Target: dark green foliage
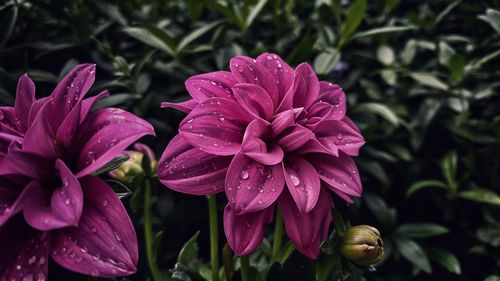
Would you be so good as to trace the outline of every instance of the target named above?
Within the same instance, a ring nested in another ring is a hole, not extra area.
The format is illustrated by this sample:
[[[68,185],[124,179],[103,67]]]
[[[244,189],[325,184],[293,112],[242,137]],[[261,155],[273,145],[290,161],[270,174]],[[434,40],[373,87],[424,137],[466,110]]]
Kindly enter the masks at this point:
[[[378,227],[384,239],[386,258],[376,267],[378,271],[365,273],[365,280],[500,280],[500,94],[500,2],[496,0],[483,1],[315,0],[230,0],[182,1],[141,0],[119,1],[13,0],[0,5],[0,104],[12,104],[17,78],[25,71],[37,82],[37,97],[48,95],[57,81],[76,63],[93,62],[98,64],[97,80],[91,95],[107,88],[113,94],[98,106],[120,106],[146,118],[155,126],[158,138],[143,140],[154,148],[158,158],[177,128],[183,114],[158,107],[161,101],[180,101],[188,98],[183,83],[190,75],[228,68],[228,59],[237,54],[255,56],[265,51],[276,52],[292,65],[305,61],[311,63],[321,78],[341,85],[347,94],[349,115],[359,126],[368,142],[357,159],[366,193],[364,199],[356,201],[356,207],[347,207],[339,200],[336,208],[353,224],[369,224]],[[153,223],[157,232],[162,231],[161,243],[155,242],[158,263],[165,277],[174,275],[181,280],[207,280],[208,224],[205,199],[175,193],[157,185],[154,189]],[[310,262],[294,251],[283,267],[275,263],[269,271],[268,280],[308,280],[314,271]],[[142,188],[132,188],[134,194],[126,198],[141,241],[141,259],[138,273],[126,280],[148,280],[150,274],[142,241]],[[359,280],[361,270],[340,261],[326,280]],[[50,280],[88,280],[51,264]],[[267,237],[260,250],[252,258],[252,265],[262,271],[268,262],[262,254],[270,249]],[[201,230],[185,248],[179,257],[180,248],[197,230]]]

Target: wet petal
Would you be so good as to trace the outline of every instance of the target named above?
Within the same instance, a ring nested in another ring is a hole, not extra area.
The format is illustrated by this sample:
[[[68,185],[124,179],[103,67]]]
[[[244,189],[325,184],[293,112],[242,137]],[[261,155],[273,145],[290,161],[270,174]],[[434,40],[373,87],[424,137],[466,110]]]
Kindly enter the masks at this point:
[[[233,251],[239,256],[243,256],[251,253],[261,244],[265,231],[265,226],[272,220],[274,208],[270,207],[262,211],[241,215],[237,215],[231,208],[229,203],[225,208],[224,213],[224,229],[228,243]]]
[[[24,206],[29,195],[30,189],[25,188],[20,192],[21,187],[16,185],[17,184],[4,180],[0,180],[0,227],[6,223],[9,219],[20,212]]]
[[[53,159],[58,158],[58,154],[56,150],[56,131],[54,131],[52,126],[49,122],[48,113],[50,110],[46,105],[41,110],[35,119],[33,123],[26,132],[23,142],[23,150],[46,158]]]
[[[324,153],[329,154],[335,157],[339,155],[338,147],[334,144],[330,142],[326,144],[324,144],[314,137],[313,139],[310,139],[307,143],[300,147],[300,149],[296,152],[299,154],[320,153]]]
[[[25,132],[27,128],[29,114],[31,107],[35,101],[35,86],[32,80],[25,73],[19,80],[17,86],[16,96],[15,103],[15,111],[16,123],[17,127],[21,132]]]
[[[87,98],[82,101],[81,112],[80,119],[80,123],[84,121],[88,115],[92,110],[95,104],[102,99],[109,96],[109,92],[106,90],[104,91],[103,91],[97,95]]]
[[[293,82],[294,76],[294,70],[285,62],[281,58],[275,54],[268,53],[264,53],[257,57],[257,62],[263,65],[269,72],[273,76],[277,86],[278,90],[278,99],[281,100],[285,95],[290,88]]]
[[[268,137],[269,131],[271,127],[269,123],[261,119],[254,119],[248,126],[245,132],[242,145],[242,152],[246,155],[263,164],[268,165],[274,165],[279,163],[282,161],[284,154],[282,149],[278,146],[274,144],[268,145],[266,142]]]
[[[114,192],[106,183],[97,177],[88,176],[80,179],[85,198],[85,203],[80,221],[77,227],[69,227],[53,231],[52,248],[51,256],[58,264],[72,271],[93,276],[110,277],[130,275],[135,272],[138,260],[137,238],[131,221],[123,205]]]
[[[233,88],[235,97],[239,104],[251,115],[256,118],[262,118],[265,120],[270,120],[273,114],[273,102],[267,92],[261,87],[257,85],[245,83],[239,83]]]
[[[284,179],[281,165],[268,166],[257,162],[241,153],[235,156],[227,172],[226,179],[226,195],[231,205],[231,208],[238,214],[244,214],[262,210],[273,204],[281,193],[284,185]]]
[[[309,140],[314,138],[314,133],[308,129],[297,124],[295,127],[285,134],[278,140],[278,144],[283,150],[288,151],[292,151],[296,150],[308,142]]]
[[[233,156],[221,156],[210,154],[192,146],[181,135],[176,135],[169,143],[158,164],[158,175],[161,182],[170,188],[179,192],[197,195],[205,195],[218,193],[224,190],[224,182],[227,170]]]
[[[24,208],[24,216],[27,222],[35,228],[42,230],[47,230],[70,226],[74,226],[78,224],[82,213],[83,203],[83,196],[81,187],[79,181],[71,172],[62,161],[57,160],[56,167],[62,182],[61,186],[56,188],[51,194],[47,188],[36,182],[30,183],[30,197]]]
[[[2,245],[2,255],[0,255],[0,280],[47,280],[48,260],[50,233],[46,232],[37,231],[27,225],[19,216],[0,228],[0,245]]]
[[[325,117],[329,119],[337,120],[341,120],[345,116],[346,112],[346,96],[342,89],[338,85],[322,81],[321,80],[320,85],[319,95],[315,104],[324,106],[327,105],[327,107],[318,107],[312,108],[308,111],[312,116]],[[328,112],[324,109],[329,108]]]
[[[299,158],[295,158],[289,157],[283,165],[284,175],[289,191],[297,205],[299,211],[303,214],[310,212],[316,205],[321,188],[319,176],[312,164],[306,160]]]
[[[114,108],[104,108],[92,112],[80,126],[78,130],[77,137],[78,142],[74,145],[72,149],[76,155],[79,155],[77,162],[77,168],[78,170],[77,177],[81,177],[94,172],[108,163],[113,159],[122,153],[123,150],[143,136],[148,135],[154,135],[154,129],[148,122],[130,113],[120,109]]]
[[[15,148],[17,149],[12,149],[6,154],[3,162],[0,166],[0,175],[20,175],[28,177],[32,179],[38,180],[42,180],[48,178],[53,172],[53,161],[43,157],[41,157],[31,153],[19,150],[19,148]],[[42,169],[39,167],[45,167]]]
[[[337,190],[352,196],[360,196],[362,192],[362,185],[357,168],[352,158],[344,154],[340,154],[338,158],[332,157],[331,156],[318,154],[311,157],[311,161],[320,176],[320,179],[325,182],[330,189]]]
[[[290,109],[282,112],[276,115],[275,115],[274,119],[271,124],[272,128],[272,136],[274,137],[278,135],[284,131],[285,130],[293,126],[295,126],[295,115],[294,110]]]
[[[236,78],[234,77],[232,73],[224,71],[217,71],[193,76],[187,79],[185,83],[186,88],[193,99],[198,102],[202,102],[209,98],[218,97],[230,99],[234,99],[232,93],[231,89],[237,82]]]
[[[319,82],[314,71],[310,65],[306,63],[302,63],[296,68],[293,86],[293,108],[304,107],[306,110],[315,101],[318,96],[320,88]]]
[[[16,126],[16,122],[15,111],[14,107],[0,107],[0,132],[2,132],[15,135],[19,135],[20,133]]]
[[[197,106],[182,122],[179,127],[179,131],[182,136],[194,146],[201,149],[206,152],[217,155],[234,155],[240,150],[245,128],[250,121],[250,117],[240,105],[233,101],[223,98],[210,98]]]
[[[65,148],[70,146],[71,143],[80,123],[80,118],[81,114],[82,104],[78,103],[66,117],[61,124],[58,129],[56,135],[56,140],[57,144]]]
[[[279,199],[279,206],[282,213],[283,219],[288,237],[289,237],[300,252],[311,259],[316,259],[320,253],[320,246],[323,241],[327,239],[329,227],[332,220],[332,212],[333,202],[328,192],[321,190],[316,206],[307,214],[302,214],[293,202],[294,201],[288,192],[283,192],[283,195]]]
[[[192,112],[190,111],[199,104],[198,101],[197,101],[193,99],[189,99],[189,100],[182,102],[177,103],[165,102],[161,103],[161,107],[164,108],[173,108],[186,113]]]
[[[351,156],[357,156],[361,147],[365,142],[363,136],[359,132],[352,128],[347,124],[341,121],[331,120],[323,120],[313,129],[317,139],[326,147],[331,147],[335,146],[341,151]]]
[[[274,107],[277,107],[279,102],[278,89],[276,85],[274,78],[270,72],[263,65],[248,57],[242,56],[236,56],[230,60],[230,68],[232,73],[240,83],[249,83],[257,85],[263,88],[268,94],[273,102]]]

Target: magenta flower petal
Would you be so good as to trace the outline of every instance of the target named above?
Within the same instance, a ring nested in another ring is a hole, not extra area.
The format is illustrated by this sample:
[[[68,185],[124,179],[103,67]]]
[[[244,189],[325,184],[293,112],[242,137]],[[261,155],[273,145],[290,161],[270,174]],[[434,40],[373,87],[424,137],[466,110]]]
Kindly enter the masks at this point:
[[[21,151],[17,148],[11,149],[5,157],[5,159],[0,167],[0,175],[21,175],[36,180],[42,180],[52,174],[54,169],[53,166],[53,162],[49,159],[44,158],[31,153]],[[44,167],[44,169],[40,169],[39,167]]]
[[[56,141],[58,145],[62,145],[67,148],[72,142],[73,138],[80,123],[81,111],[82,106],[79,102],[66,117],[62,122],[57,131],[56,136]]]
[[[262,210],[273,204],[280,195],[284,185],[284,179],[281,165],[267,166],[257,162],[241,153],[234,157],[227,172],[226,181],[226,195],[230,200],[231,208],[237,215],[245,214]]]
[[[0,228],[12,217],[21,211],[30,195],[28,190],[26,187],[21,193],[17,190],[13,190],[11,187],[14,183],[3,180],[0,177],[0,196],[2,203],[0,206]]]
[[[182,136],[178,135],[171,140],[161,158],[158,164],[158,175],[161,182],[165,185],[174,190],[188,194],[201,195],[205,195],[217,193],[224,190],[224,181],[226,173],[232,158],[228,156],[220,156],[206,153],[192,146]]]
[[[17,87],[15,105],[15,116],[17,121],[16,125],[21,132],[25,132],[27,128],[28,124],[28,119],[31,107],[35,101],[35,86],[32,80],[25,74],[19,79]]]
[[[236,56],[230,60],[230,67],[232,74],[237,78],[238,82],[245,83],[249,83],[257,85],[263,88],[268,94],[273,102],[275,108],[278,106],[279,99],[278,90],[275,82],[272,75],[263,65],[248,57],[242,56]]]
[[[47,107],[48,102],[40,111],[33,123],[26,132],[23,142],[23,151],[29,152],[37,155],[43,157],[51,159],[57,159],[58,157],[55,145],[55,133],[58,128],[53,129],[52,125],[49,123],[48,114],[49,111]]]
[[[262,118],[266,120],[270,120],[272,116],[274,108],[273,102],[267,92],[261,87],[257,85],[245,83],[240,83],[235,85],[233,89],[235,98],[242,107],[251,115],[256,118]]]
[[[2,245],[2,255],[0,255],[0,280],[47,280],[50,233],[37,231],[29,227],[18,217],[16,217],[0,228],[0,245]]]
[[[315,206],[318,200],[318,197],[321,189],[319,176],[314,167],[308,161],[301,158],[293,158],[289,157],[287,162],[283,166],[285,180],[289,191],[293,198],[297,206],[299,211],[303,214],[310,212]]]
[[[283,132],[285,130],[293,126],[295,126],[295,115],[294,110],[290,109],[277,114],[275,116],[271,124],[272,128],[272,133],[273,137],[277,136]]]
[[[335,157],[338,157],[339,153],[338,151],[338,147],[332,143],[327,143],[326,146],[316,138],[312,138],[314,139],[310,139],[307,143],[300,147],[300,148],[297,152],[298,154],[319,153],[324,153],[329,154]]]
[[[300,125],[296,125],[293,129],[283,136],[283,137],[276,143],[282,147],[282,149],[288,152],[296,150],[305,144],[310,140],[314,138],[314,133],[308,129]]]
[[[268,148],[265,140],[267,139],[270,126],[268,122],[261,119],[254,119],[248,126],[245,132],[241,151],[246,155],[259,162],[266,165],[274,165],[279,163],[282,161],[284,154],[282,149],[277,145],[273,144]]]
[[[328,230],[332,220],[332,211],[333,203],[331,197],[326,191],[322,190],[320,193],[316,206],[308,214],[302,214],[293,202],[293,201],[288,192],[283,192],[279,200],[279,206],[281,210],[286,231],[288,235],[298,250],[303,254],[311,259],[315,259],[319,256],[321,243],[328,238]]]
[[[49,230],[64,227],[77,225],[81,217],[83,205],[83,194],[80,184],[78,180],[65,165],[62,161],[57,160],[56,165],[56,169],[59,173],[62,184],[51,193],[47,189],[37,182],[32,182],[26,189],[30,190],[30,197],[24,207],[24,216],[27,222],[33,227],[40,230]],[[46,201],[41,199],[46,197]]]
[[[81,109],[80,120],[81,122],[84,121],[91,111],[93,107],[96,103],[97,102],[105,97],[109,96],[109,92],[106,90],[95,96],[93,96],[83,100]]]
[[[237,215],[231,208],[229,204],[225,207],[224,214],[224,229],[228,243],[232,250],[239,256],[244,256],[254,251],[260,244],[263,238],[266,224],[270,223],[272,220],[274,208],[266,208],[265,210],[242,215]]]
[[[331,156],[318,154],[318,155],[311,156],[311,162],[319,173],[320,179],[324,181],[331,190],[336,190],[354,196],[360,196],[362,192],[362,187],[361,182],[357,168],[353,160],[344,154],[340,154],[338,158],[331,159]]]
[[[198,102],[202,102],[209,98],[218,97],[230,99],[234,99],[232,93],[231,89],[237,82],[236,78],[234,77],[232,73],[224,71],[219,71],[215,72],[207,73],[193,76],[187,79],[185,83],[186,88],[193,99]]]
[[[311,106],[318,96],[320,88],[319,82],[311,66],[306,63],[302,63],[296,68],[295,72],[295,76],[293,86],[293,105],[295,108],[299,107],[303,107],[307,109]]]
[[[85,202],[81,218],[77,227],[65,228],[52,232],[51,246],[53,250],[50,255],[60,265],[70,270],[89,275],[103,277],[125,276],[135,272],[138,258],[137,238],[132,224],[123,205],[114,192],[105,182],[96,177],[89,176],[80,179],[85,198]]]
[[[284,97],[290,88],[293,82],[294,78],[294,70],[285,62],[281,58],[275,54],[264,53],[257,57],[257,62],[263,65],[269,72],[273,76],[277,86],[279,99],[280,100]]]
[[[189,100],[183,102],[177,103],[165,102],[161,103],[161,107],[164,108],[173,108],[181,111],[187,113],[191,112],[194,107],[199,104],[198,101],[197,101],[193,99],[189,99]]]
[[[337,147],[341,151],[351,156],[357,156],[361,147],[365,142],[363,136],[357,131],[352,128],[347,124],[341,121],[331,120],[323,120],[313,129],[317,139],[326,147]]]
[[[325,118],[336,120],[341,120],[345,116],[346,110],[346,98],[345,94],[341,88],[337,85],[323,81],[321,81],[320,86],[319,95],[317,99],[318,102],[313,105],[309,110],[309,114],[316,117]]]
[[[359,133],[361,133],[361,132],[354,122],[349,118],[346,116],[340,121],[342,121],[348,125],[350,127]]]
[[[19,133],[15,125],[15,109],[12,107],[0,107],[0,132],[3,132],[15,135],[18,135]]]
[[[121,154],[124,149],[143,136],[148,135],[154,135],[154,129],[150,124],[132,114],[120,109],[112,108],[104,108],[92,112],[80,126],[77,136],[78,144],[72,148],[79,155],[77,167],[78,169],[77,177],[81,177],[94,172]]]
[[[251,121],[250,117],[240,105],[233,101],[223,98],[210,98],[199,105],[184,119],[180,125],[179,130],[180,134],[195,147],[199,148],[208,153],[219,155],[233,155],[240,150],[244,132],[246,125]]]

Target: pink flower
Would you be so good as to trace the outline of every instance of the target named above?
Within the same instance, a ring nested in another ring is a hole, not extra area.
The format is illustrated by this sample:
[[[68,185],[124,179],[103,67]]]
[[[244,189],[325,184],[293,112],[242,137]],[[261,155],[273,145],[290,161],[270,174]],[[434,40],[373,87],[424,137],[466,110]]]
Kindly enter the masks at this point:
[[[150,124],[132,114],[116,108],[104,108],[91,111],[95,102],[105,96],[107,92],[85,99],[85,95],[95,80],[95,65],[84,64],[76,67],[63,79],[49,97],[35,100],[35,85],[26,75],[20,78],[14,107],[0,107],[0,247],[3,253],[0,257],[0,280],[28,280],[46,280],[48,257],[69,270],[95,276],[123,276],[135,272],[138,258],[137,239],[133,226],[124,207],[110,186],[92,174],[122,153],[125,148],[144,135],[154,135],[154,130]]]
[[[173,107],[189,113],[180,125],[179,132],[168,145],[159,163],[158,175],[163,184],[177,191],[197,195],[215,194],[224,190],[229,201],[224,214],[224,227],[228,243],[238,255],[245,255],[255,250],[262,240],[266,224],[272,221],[274,206],[280,207],[287,233],[299,251],[313,259],[318,257],[321,243],[327,238],[329,226],[332,220],[331,209],[333,205],[330,190],[348,202],[352,202],[351,196],[361,196],[362,188],[357,168],[350,156],[356,156],[364,141],[360,132],[352,121],[346,117],[346,97],[340,87],[327,82],[319,82],[311,67],[304,62],[294,70],[276,55],[264,53],[255,60],[238,55],[230,61],[231,72],[222,71],[193,76],[186,81],[186,87],[192,99],[179,104],[163,103],[164,107]]]

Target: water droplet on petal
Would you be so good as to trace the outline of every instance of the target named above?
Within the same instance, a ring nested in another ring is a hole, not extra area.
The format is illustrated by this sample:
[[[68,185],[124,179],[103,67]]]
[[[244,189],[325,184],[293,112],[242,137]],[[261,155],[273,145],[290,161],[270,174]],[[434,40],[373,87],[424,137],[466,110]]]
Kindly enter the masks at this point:
[[[249,178],[249,174],[248,171],[244,170],[241,172],[240,178],[244,180],[248,179]]]
[[[222,123],[225,119],[225,118],[223,114],[221,114],[219,115],[219,119]]]
[[[36,261],[36,256],[32,256],[32,257],[28,259],[28,265],[31,265],[35,263]]]
[[[102,207],[107,207],[109,203],[108,200],[104,200],[102,204],[104,206]]]
[[[191,118],[187,121],[187,123],[191,123],[195,120],[192,118]]]
[[[337,139],[339,139],[339,140],[343,138],[343,135],[339,133],[338,135],[337,133]]]
[[[300,179],[294,175],[291,175],[290,177],[293,185],[296,186],[298,186],[300,183]]]
[[[121,242],[122,241],[120,236],[115,230],[114,235],[115,237],[118,242]]]

